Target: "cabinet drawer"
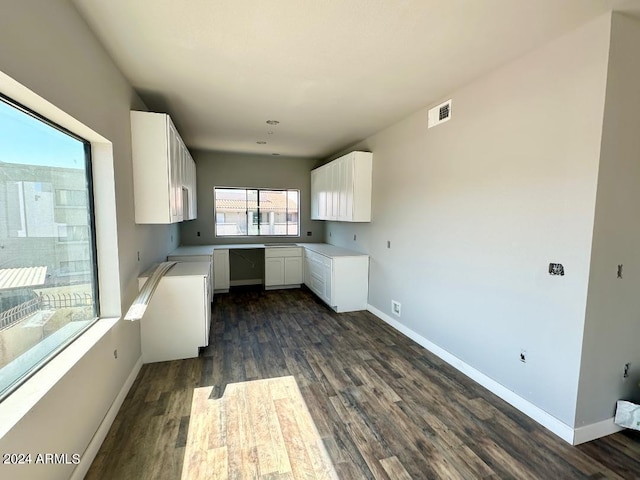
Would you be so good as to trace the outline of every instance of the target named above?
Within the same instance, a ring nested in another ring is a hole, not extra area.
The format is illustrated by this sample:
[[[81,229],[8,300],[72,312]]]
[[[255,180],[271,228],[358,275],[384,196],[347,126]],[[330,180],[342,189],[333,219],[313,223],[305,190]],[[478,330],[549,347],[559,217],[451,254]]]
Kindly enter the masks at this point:
[[[313,262],[316,262],[322,265],[329,266],[331,266],[332,259],[323,255],[309,250],[305,250],[305,257]]]
[[[276,257],[280,258],[285,257],[302,257],[302,247],[275,247],[269,248],[268,246],[265,250],[265,258]]]

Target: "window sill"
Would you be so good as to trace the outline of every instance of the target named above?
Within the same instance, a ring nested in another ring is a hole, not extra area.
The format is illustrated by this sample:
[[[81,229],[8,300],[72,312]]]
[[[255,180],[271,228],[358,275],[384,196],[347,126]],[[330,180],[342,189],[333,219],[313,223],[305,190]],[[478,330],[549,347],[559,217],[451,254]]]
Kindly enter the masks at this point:
[[[110,318],[101,318],[72,343],[57,355],[0,403],[0,438],[4,437],[33,408],[44,398],[47,394],[113,327],[120,320],[119,316]]]

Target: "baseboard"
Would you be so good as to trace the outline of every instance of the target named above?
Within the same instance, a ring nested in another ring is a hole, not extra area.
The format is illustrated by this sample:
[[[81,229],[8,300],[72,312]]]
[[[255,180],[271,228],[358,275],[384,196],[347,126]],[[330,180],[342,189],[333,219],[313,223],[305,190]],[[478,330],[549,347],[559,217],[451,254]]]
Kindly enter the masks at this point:
[[[400,332],[413,340],[458,370],[519,410],[570,444],[574,444],[574,429],[533,404],[453,355],[420,335],[383,312],[369,304],[367,310]]]
[[[85,477],[114,421],[119,410],[135,380],[143,364],[142,357],[140,357],[133,368],[97,430],[84,453],[80,462],[71,475],[70,480],[81,480]]]
[[[624,430],[624,428],[619,426],[614,423],[614,417],[612,417],[603,421],[581,427],[575,429],[574,434],[573,444],[576,445],[594,440]]]

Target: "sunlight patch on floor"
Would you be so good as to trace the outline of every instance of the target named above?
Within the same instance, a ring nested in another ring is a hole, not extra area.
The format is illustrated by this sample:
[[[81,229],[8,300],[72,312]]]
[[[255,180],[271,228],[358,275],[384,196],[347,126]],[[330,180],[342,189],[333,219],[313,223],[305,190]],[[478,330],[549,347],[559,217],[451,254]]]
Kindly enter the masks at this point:
[[[202,387],[194,390],[182,476],[183,480],[217,478],[275,478],[338,479],[336,473],[293,376],[237,383],[227,385],[223,396],[219,399],[210,399],[213,387]]]

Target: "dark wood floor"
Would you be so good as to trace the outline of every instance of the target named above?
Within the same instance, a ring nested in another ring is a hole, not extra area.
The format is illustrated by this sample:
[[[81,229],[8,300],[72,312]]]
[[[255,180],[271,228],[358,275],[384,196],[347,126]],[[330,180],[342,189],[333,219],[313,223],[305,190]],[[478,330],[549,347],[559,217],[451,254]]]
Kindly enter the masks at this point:
[[[223,395],[226,384],[293,374],[340,479],[511,478],[525,479],[640,478],[640,436],[634,432],[623,432],[577,447],[570,446],[368,312],[335,314],[306,290],[265,291],[246,289],[215,297],[211,343],[198,359],[144,365],[86,478],[91,479],[177,479],[181,478],[194,387],[212,386],[212,397]]]

